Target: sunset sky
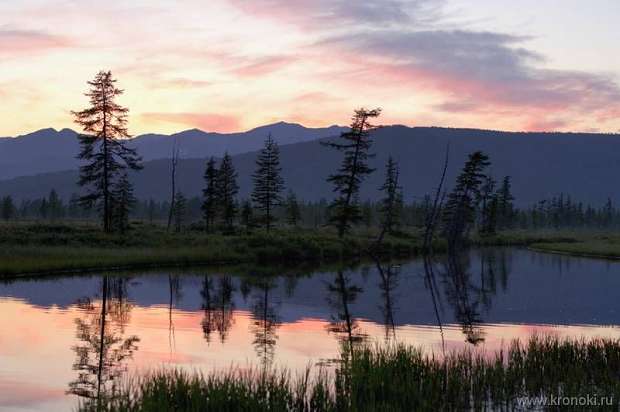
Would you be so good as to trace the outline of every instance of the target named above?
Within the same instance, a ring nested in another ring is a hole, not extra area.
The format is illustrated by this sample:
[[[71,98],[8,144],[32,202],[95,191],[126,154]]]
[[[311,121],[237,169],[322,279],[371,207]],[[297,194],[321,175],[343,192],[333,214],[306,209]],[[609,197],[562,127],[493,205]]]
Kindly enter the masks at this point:
[[[561,130],[615,132],[620,131],[620,3],[616,0],[398,0],[192,0],[182,1],[148,0],[91,2],[84,0],[22,0],[0,2],[0,136],[18,135],[47,127],[74,127],[69,111],[85,108],[86,83],[101,69],[111,69],[126,92],[121,101],[130,108],[130,133],[153,132],[169,133],[195,127],[208,131],[236,131],[282,120],[313,126],[346,124],[355,106],[383,107],[382,123],[522,130]]]

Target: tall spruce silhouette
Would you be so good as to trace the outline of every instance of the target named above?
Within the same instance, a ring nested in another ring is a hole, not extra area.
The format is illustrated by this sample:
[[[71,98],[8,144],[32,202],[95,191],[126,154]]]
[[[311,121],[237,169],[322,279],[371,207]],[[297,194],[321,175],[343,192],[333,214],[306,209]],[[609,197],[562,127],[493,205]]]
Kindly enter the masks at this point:
[[[112,185],[121,173],[127,169],[138,170],[142,168],[141,159],[136,150],[126,147],[124,140],[130,136],[126,127],[127,123],[128,109],[116,103],[116,98],[124,93],[116,86],[116,82],[110,71],[100,71],[93,80],[88,82],[90,89],[86,94],[90,101],[90,107],[78,112],[72,112],[75,118],[75,122],[83,128],[83,134],[79,135],[81,148],[78,158],[86,163],[80,167],[80,174],[79,185],[88,187],[88,193],[80,198],[81,203],[89,208],[95,206],[101,211],[104,232],[112,231]]]
[[[281,193],[284,187],[284,182],[281,176],[281,171],[279,155],[279,148],[276,142],[272,138],[271,134],[269,134],[262,149],[259,154],[256,161],[256,170],[253,176],[254,188],[252,194],[252,200],[255,204],[257,209],[262,212],[261,220],[266,230],[269,231],[276,219],[274,215],[274,209],[282,203],[282,198]]]
[[[349,131],[341,133],[340,138],[343,142],[328,142],[323,144],[344,153],[344,157],[340,167],[335,174],[330,175],[327,180],[334,185],[333,191],[338,195],[330,206],[330,223],[337,228],[339,237],[343,237],[353,224],[359,222],[362,218],[358,197],[361,184],[366,177],[374,171],[368,164],[368,159],[373,156],[368,152],[371,146],[370,132],[377,128],[368,121],[379,116],[381,112],[379,108],[371,110],[362,108],[355,111]]]
[[[223,158],[218,172],[216,181],[217,197],[218,204],[221,209],[223,222],[227,231],[230,232],[234,229],[234,220],[237,214],[238,210],[236,198],[239,188],[237,181],[237,174],[234,168],[231,156],[226,152]]]
[[[217,200],[217,183],[218,171],[215,160],[212,156],[208,161],[206,167],[204,174],[205,187],[203,190],[203,202],[201,207],[205,224],[206,231],[210,232],[213,228],[217,214],[217,209],[218,205]]]

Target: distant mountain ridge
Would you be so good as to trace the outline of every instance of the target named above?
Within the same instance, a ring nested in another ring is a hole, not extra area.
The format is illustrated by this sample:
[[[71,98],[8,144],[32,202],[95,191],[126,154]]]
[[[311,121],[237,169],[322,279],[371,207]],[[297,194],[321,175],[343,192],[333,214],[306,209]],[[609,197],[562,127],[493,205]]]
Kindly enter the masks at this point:
[[[450,143],[450,160],[447,181],[450,187],[469,153],[479,149],[488,153],[492,161],[491,172],[498,180],[507,174],[512,177],[517,204],[526,205],[564,193],[576,200],[601,205],[610,197],[616,204],[620,203],[620,191],[615,182],[620,173],[620,134],[494,132],[482,130],[392,126],[379,128],[373,135],[371,166],[377,169],[362,185],[361,199],[377,199],[384,176],[385,162],[390,154],[399,162],[401,169],[401,182],[407,200],[418,199],[434,191],[440,175],[445,149]],[[299,197],[308,200],[330,199],[333,195],[332,188],[324,179],[338,167],[342,158],[342,154],[322,145],[319,140],[281,145],[281,160],[285,184],[296,192]],[[80,191],[76,184],[77,170],[64,171],[0,181],[0,195],[10,194],[19,199],[46,196],[53,187],[65,198]],[[161,159],[146,162],[144,170],[132,176],[138,198],[165,200],[169,195],[169,160]],[[188,196],[199,196],[203,187],[204,157],[180,160],[178,168],[178,188]],[[233,162],[239,174],[240,198],[248,198],[252,187],[251,176],[255,169],[256,151],[233,155]]]
[[[173,139],[179,139],[182,158],[202,158],[210,156],[221,157],[226,150],[232,155],[257,150],[261,147],[269,134],[281,145],[304,142],[326,137],[339,135],[345,128],[337,126],[322,128],[309,128],[293,123],[280,122],[255,128],[245,132],[231,133],[213,133],[192,129],[170,135],[158,134],[145,134],[129,139],[129,146],[137,148],[145,161],[170,157]],[[79,151],[77,132],[66,128],[59,131],[52,128],[48,128],[14,138],[0,138],[0,178],[5,179],[78,168],[79,163],[76,157]]]

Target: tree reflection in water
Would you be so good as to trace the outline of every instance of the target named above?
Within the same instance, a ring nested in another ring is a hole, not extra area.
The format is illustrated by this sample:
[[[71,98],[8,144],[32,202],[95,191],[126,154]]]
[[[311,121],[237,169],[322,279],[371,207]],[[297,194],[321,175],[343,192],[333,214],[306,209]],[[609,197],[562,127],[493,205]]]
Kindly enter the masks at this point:
[[[135,336],[124,337],[125,331],[125,326],[128,322],[132,306],[127,300],[126,285],[128,280],[118,277],[103,276],[101,284],[101,298],[98,302],[89,298],[80,299],[77,304],[81,312],[82,316],[76,319],[76,333],[79,343],[72,347],[77,356],[72,369],[78,372],[78,377],[73,381],[69,383],[68,393],[97,402],[104,396],[111,396],[117,390],[120,379],[127,370],[126,362],[138,348],[139,337]]]
[[[343,348],[350,353],[356,344],[362,343],[366,336],[361,332],[358,322],[352,315],[350,306],[355,302],[358,296],[364,289],[352,283],[349,276],[343,269],[339,269],[335,274],[333,281],[329,282],[327,286],[328,293],[327,298],[327,302],[335,311],[328,326],[328,331],[336,335],[343,345]]]
[[[219,276],[214,278],[205,273],[201,290],[202,304],[202,308],[204,315],[201,324],[205,340],[210,344],[212,332],[217,332],[222,343],[226,341],[228,333],[234,322],[234,307],[233,295],[235,288],[231,276]]]
[[[488,312],[492,305],[492,299],[497,293],[497,278],[498,272],[503,290],[507,287],[507,282],[510,266],[507,262],[505,250],[497,249],[482,249],[479,251],[480,257],[480,270],[479,279],[475,279],[471,272],[471,258],[469,253],[450,253],[443,262],[444,269],[441,274],[447,303],[452,306],[456,320],[461,326],[467,342],[476,345],[485,340],[482,328],[482,311]],[[433,265],[430,261],[424,263],[428,280],[434,278]]]
[[[171,353],[175,347],[175,334],[173,318],[173,311],[174,307],[178,305],[181,300],[183,296],[182,289],[182,282],[181,278],[179,274],[168,274],[169,288],[169,303],[168,307],[169,323],[169,346]]]
[[[270,277],[264,277],[252,282],[255,292],[253,297],[252,314],[253,321],[251,328],[254,338],[253,344],[264,371],[272,364],[275,354],[275,346],[278,338],[276,333],[280,323],[278,313],[280,302],[275,302],[271,292],[277,286],[276,278]]]
[[[381,309],[383,316],[383,322],[385,330],[385,338],[386,342],[395,341],[396,337],[396,333],[394,316],[396,301],[395,293],[394,292],[398,287],[398,277],[400,270],[399,266],[394,265],[390,262],[383,264],[378,260],[375,260],[375,265],[377,269],[380,279],[378,286],[382,293],[382,300]]]

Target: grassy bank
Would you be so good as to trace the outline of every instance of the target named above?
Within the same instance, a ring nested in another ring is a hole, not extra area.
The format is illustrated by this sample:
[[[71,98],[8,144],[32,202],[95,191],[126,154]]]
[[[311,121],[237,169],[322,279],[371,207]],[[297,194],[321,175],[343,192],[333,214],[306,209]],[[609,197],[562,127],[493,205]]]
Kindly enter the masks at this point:
[[[376,234],[369,232],[359,232],[340,240],[332,230],[276,230],[270,233],[257,231],[252,234],[242,234],[227,236],[216,234],[207,234],[201,231],[188,231],[181,233],[169,233],[161,226],[139,225],[125,235],[105,234],[93,225],[64,225],[13,224],[0,226],[0,276],[11,276],[39,273],[53,273],[74,271],[172,266],[188,266],[202,264],[271,263],[323,261],[327,262],[342,259],[352,259],[364,256],[376,238]],[[419,236],[404,234],[398,237],[387,236],[379,253],[393,257],[411,256],[419,251],[420,245]]]
[[[22,223],[0,224],[0,277],[30,274],[76,272],[91,270],[108,270],[174,266],[251,263],[272,264],[310,262],[331,262],[344,259],[357,259],[367,255],[378,235],[377,230],[356,230],[343,239],[339,239],[334,231],[328,228],[312,229],[278,229],[268,233],[258,230],[250,234],[239,233],[234,235],[208,234],[201,230],[187,230],[181,233],[168,232],[161,225],[134,224],[132,229],[123,235],[103,233],[98,226],[86,223],[37,224],[39,223]],[[586,232],[555,232],[510,231],[490,237],[472,237],[472,246],[530,246],[540,250],[552,250],[612,257],[620,256],[620,236],[612,237]],[[410,229],[393,236],[386,236],[380,250],[373,250],[379,255],[392,258],[404,258],[419,254],[422,242],[420,230]],[[434,246],[435,252],[441,253],[447,246],[439,239]]]
[[[551,230],[513,230],[498,233],[497,235],[481,237],[475,234],[472,238],[471,242],[474,246],[478,246],[482,247],[487,246],[530,246],[536,244],[559,243],[573,243],[596,236],[596,233],[587,231]]]
[[[592,235],[583,237],[574,242],[569,243],[563,242],[539,243],[535,243],[530,246],[533,250],[574,255],[579,256],[614,259],[620,259],[620,235],[598,234],[600,235]]]
[[[269,372],[265,373],[233,371],[225,374],[191,375],[178,371],[162,371],[146,377],[131,380],[116,393],[101,397],[99,410],[96,401],[81,404],[80,411],[106,410],[111,411],[195,411],[216,410],[239,411],[369,411],[508,410],[531,410],[518,403],[525,397],[563,397],[569,398],[597,395],[600,401],[613,401],[616,406],[620,396],[620,341],[612,340],[575,341],[546,337],[534,337],[524,345],[516,341],[506,350],[491,356],[464,351],[441,358],[425,355],[419,349],[403,346],[384,348],[363,348],[355,350],[350,358],[345,356],[335,371],[319,373],[317,378],[311,379],[307,375],[293,379],[288,373]],[[591,410],[578,404],[572,409],[563,404],[557,410]]]

